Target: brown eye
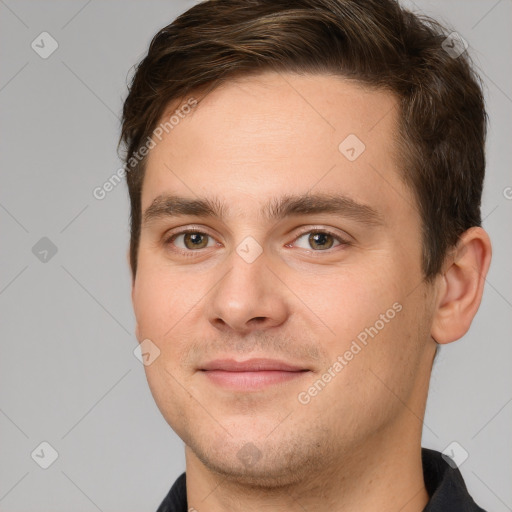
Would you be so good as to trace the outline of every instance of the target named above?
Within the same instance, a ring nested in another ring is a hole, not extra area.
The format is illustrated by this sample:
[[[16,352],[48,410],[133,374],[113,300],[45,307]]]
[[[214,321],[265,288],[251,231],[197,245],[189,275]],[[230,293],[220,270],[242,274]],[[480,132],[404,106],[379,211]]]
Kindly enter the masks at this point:
[[[192,251],[209,247],[212,245],[208,245],[210,240],[214,242],[212,238],[208,234],[197,231],[187,231],[175,234],[169,239],[167,243],[176,246],[176,248],[182,251]]]
[[[325,251],[337,246],[346,246],[351,244],[339,236],[324,230],[315,230],[313,231],[305,232],[295,240],[294,245],[307,250],[316,252]]]
[[[332,235],[325,233],[320,232],[316,233],[309,234],[308,241],[312,248],[320,249],[323,250],[328,249],[332,247],[334,243]]]
[[[185,246],[189,249],[202,248],[206,247],[208,242],[207,241],[208,236],[200,233],[188,233],[184,235],[184,242]]]

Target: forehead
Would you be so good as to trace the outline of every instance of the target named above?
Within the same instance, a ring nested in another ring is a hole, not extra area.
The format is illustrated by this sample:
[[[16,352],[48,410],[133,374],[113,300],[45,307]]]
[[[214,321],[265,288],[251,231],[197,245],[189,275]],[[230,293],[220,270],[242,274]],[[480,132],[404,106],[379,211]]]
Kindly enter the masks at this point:
[[[397,123],[397,101],[389,92],[367,88],[342,78],[323,75],[300,76],[292,74],[266,73],[253,77],[248,77],[225,83],[204,97],[198,96],[200,103],[181,116],[168,132],[164,132],[148,155],[142,198],[142,210],[146,210],[157,197],[165,193],[189,198],[212,196],[223,198],[234,214],[244,216],[253,210],[258,212],[269,197],[278,197],[284,194],[329,193],[342,193],[363,204],[376,204],[384,215],[397,206],[397,200],[413,203],[412,195],[400,180],[394,136]],[[160,120],[164,123],[177,108],[175,104]]]

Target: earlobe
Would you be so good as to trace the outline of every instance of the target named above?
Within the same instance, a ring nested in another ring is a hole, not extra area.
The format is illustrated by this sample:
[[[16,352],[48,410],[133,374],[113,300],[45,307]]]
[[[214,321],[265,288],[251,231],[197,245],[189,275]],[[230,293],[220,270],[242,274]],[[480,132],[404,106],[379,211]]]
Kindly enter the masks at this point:
[[[472,227],[462,234],[457,245],[447,258],[439,286],[436,307],[433,320],[431,335],[438,343],[444,344],[459,340],[468,330],[481,302],[485,280],[489,268],[492,251],[490,240],[486,232],[481,227]]]

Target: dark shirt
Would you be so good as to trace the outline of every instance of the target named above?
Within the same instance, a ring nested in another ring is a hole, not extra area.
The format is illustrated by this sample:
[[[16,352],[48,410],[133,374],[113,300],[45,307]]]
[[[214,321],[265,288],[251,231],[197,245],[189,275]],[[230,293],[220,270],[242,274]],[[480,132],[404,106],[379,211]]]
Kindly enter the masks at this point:
[[[443,458],[440,452],[428,449],[422,447],[422,461],[425,485],[430,498],[423,512],[486,512],[476,504],[468,492],[459,469],[451,467]],[[182,473],[178,478],[156,512],[187,512],[186,474]]]

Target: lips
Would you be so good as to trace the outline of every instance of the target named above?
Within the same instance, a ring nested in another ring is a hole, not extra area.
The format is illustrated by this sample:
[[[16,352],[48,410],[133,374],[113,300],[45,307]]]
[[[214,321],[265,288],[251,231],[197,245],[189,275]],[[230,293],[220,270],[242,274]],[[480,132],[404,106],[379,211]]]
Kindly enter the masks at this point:
[[[285,385],[285,383],[299,379],[306,375],[310,370],[301,366],[292,364],[277,360],[259,358],[240,362],[232,359],[221,359],[215,360],[203,365],[200,369],[203,374],[207,377],[208,381],[220,387],[233,392],[251,392],[260,391],[269,387],[277,385]]]
[[[304,371],[308,371],[308,369],[300,366],[294,365],[277,360],[258,358],[239,362],[232,359],[220,359],[212,361],[203,365],[200,369],[204,371],[208,371],[219,370],[231,372],[249,372],[272,371],[297,372]]]

